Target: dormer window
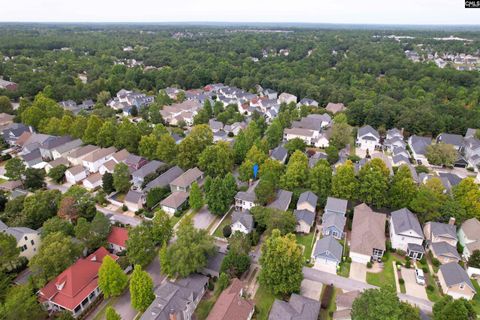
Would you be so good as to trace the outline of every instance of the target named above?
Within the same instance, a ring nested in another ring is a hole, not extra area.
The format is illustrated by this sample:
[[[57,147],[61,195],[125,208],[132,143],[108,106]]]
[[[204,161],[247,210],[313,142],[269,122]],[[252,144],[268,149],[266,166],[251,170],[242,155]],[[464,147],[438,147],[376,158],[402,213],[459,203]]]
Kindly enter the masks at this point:
[[[64,281],[60,283],[57,283],[56,286],[57,290],[61,291],[63,288],[65,284],[65,281]]]

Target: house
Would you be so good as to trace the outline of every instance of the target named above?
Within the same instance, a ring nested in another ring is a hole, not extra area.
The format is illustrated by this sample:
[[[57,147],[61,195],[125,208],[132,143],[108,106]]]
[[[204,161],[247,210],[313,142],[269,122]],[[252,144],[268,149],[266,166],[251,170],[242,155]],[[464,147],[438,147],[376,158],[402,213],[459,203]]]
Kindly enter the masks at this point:
[[[182,121],[189,125],[193,125],[193,118],[198,112],[202,108],[202,104],[200,102],[192,100],[185,100],[185,101],[168,106],[164,106],[160,112],[165,122],[171,125],[178,126]]]
[[[10,145],[14,145],[18,138],[25,132],[31,132],[34,130],[29,127],[25,126],[24,124],[18,123],[12,123],[2,128],[1,133],[1,135],[4,141]]]
[[[326,265],[338,267],[339,263],[342,261],[343,249],[342,245],[332,236],[328,236],[320,239],[316,241],[314,249],[312,253],[311,261],[314,263],[314,268],[319,269],[323,269],[322,267]]]
[[[352,224],[352,228],[350,246],[350,256],[352,261],[365,264],[372,260],[375,261],[381,259],[386,249],[385,240],[386,242],[385,231],[386,215],[381,213],[374,212],[370,207],[363,203],[354,208],[354,214]]]
[[[432,243],[439,242],[447,242],[452,246],[456,247],[457,243],[457,239],[455,223],[455,218],[450,218],[449,224],[437,222],[427,222],[424,226],[424,234],[427,241],[427,245]]]
[[[208,277],[197,274],[193,274],[185,278],[181,279],[175,282],[168,280],[162,283],[155,291],[155,299],[143,314],[140,319],[143,320],[171,320],[175,319],[180,320],[191,320],[194,312],[198,304],[202,298],[206,290],[208,283]]]
[[[383,144],[386,149],[392,152],[394,148],[401,148],[405,149],[406,148],[406,144],[404,140],[403,131],[395,128],[392,128],[386,132],[386,139],[385,139]]]
[[[287,211],[289,207],[292,197],[293,193],[289,191],[281,189],[277,191],[276,199],[273,202],[268,205],[269,208],[271,208],[283,211]]]
[[[129,167],[129,171],[132,172],[137,170],[144,166],[147,162],[148,164],[148,160],[140,156],[132,154],[129,154],[125,160],[124,163]]]
[[[370,126],[369,124],[358,129],[356,141],[357,148],[358,147],[363,150],[367,150],[372,151],[380,147],[380,136],[377,130]]]
[[[443,143],[453,145],[456,150],[459,151],[463,147],[464,143],[464,137],[458,134],[457,134],[442,133],[437,136],[436,143]]]
[[[234,211],[232,214],[231,223],[232,221],[231,226],[232,234],[236,232],[241,232],[245,234],[249,234],[253,231],[254,223],[253,217],[249,212],[245,211]]]
[[[408,145],[411,151],[411,154],[417,163],[417,164],[421,164],[428,165],[428,161],[426,157],[426,150],[428,146],[432,144],[432,139],[428,137],[423,137],[415,135],[413,135],[409,137],[408,141]]]
[[[132,182],[135,187],[140,188],[144,182],[145,178],[150,175],[155,173],[157,170],[166,165],[166,164],[160,161],[155,160],[151,160],[153,161],[150,161],[144,165],[139,169],[132,172]]]
[[[44,168],[47,174],[48,174],[50,170],[58,166],[63,165],[68,168],[70,165],[70,164],[66,158],[61,157],[47,163]]]
[[[332,236],[335,238],[340,240],[344,237],[345,233],[344,231],[346,223],[346,218],[344,215],[337,213],[324,213],[322,217],[322,232],[323,236]]]
[[[83,166],[85,167],[92,173],[98,172],[101,165],[107,162],[109,157],[110,156],[115,153],[116,149],[114,147],[111,147],[107,148],[102,148],[94,151],[85,156],[82,161]]]
[[[270,311],[268,320],[288,320],[292,319],[313,320],[317,320],[319,315],[321,305],[319,301],[314,300],[294,293],[291,296],[288,302],[276,299],[275,300]]]
[[[126,149],[121,149],[123,150],[118,151],[111,155],[108,159],[109,161],[111,160],[115,162],[115,164],[120,163],[125,163],[130,154]]]
[[[187,200],[189,195],[187,192],[181,191],[175,191],[177,192],[172,192],[170,195],[160,202],[160,205],[163,211],[164,210],[168,215],[173,215],[177,212],[182,210],[185,206],[187,204]]]
[[[0,113],[0,128],[4,128],[13,123],[13,121],[15,117],[16,116],[5,113]]]
[[[348,200],[341,199],[332,197],[328,197],[327,200],[324,210],[324,215],[332,213],[336,214],[340,214],[344,216],[346,215],[348,204]]]
[[[309,168],[313,168],[321,159],[327,160],[327,154],[324,152],[317,152],[309,158]]]
[[[143,193],[133,190],[129,190],[124,199],[124,203],[130,211],[135,212],[143,208],[143,205],[145,201]]]
[[[109,255],[115,260],[119,259],[116,255],[110,254],[105,248],[101,247],[93,253],[85,258],[79,259],[54,279],[49,282],[43,288],[39,290],[39,300],[46,308],[49,312],[59,312],[65,310],[69,311],[75,318],[82,314],[91,304],[95,302],[101,293],[98,283],[98,271],[105,256]]]
[[[228,288],[227,288],[221,293],[206,319],[209,320],[250,320],[252,317],[255,310],[254,302],[244,297],[244,289],[245,283],[236,278],[234,278]]]
[[[82,181],[83,186],[88,190],[93,190],[102,186],[103,182],[102,181],[102,176],[101,174],[97,172],[90,175]]]
[[[40,149],[36,149],[26,154],[24,154],[20,156],[25,164],[27,168],[35,168],[43,163],[42,155],[41,154]]]
[[[224,259],[226,255],[226,253],[222,252],[219,251],[217,246],[217,251],[212,255],[208,256],[207,262],[206,266],[201,269],[200,272],[202,274],[210,277],[214,277],[218,278],[220,274],[221,267]]]
[[[98,147],[91,145],[88,145],[81,147],[71,152],[67,155],[67,159],[71,164],[75,166],[77,165],[81,165],[84,158],[88,155],[99,149]]]
[[[333,320],[351,320],[351,312],[353,303],[360,294],[361,293],[357,290],[353,291],[350,291],[339,294],[336,295],[335,306],[336,304],[336,310],[333,314]]]
[[[283,92],[285,93],[281,93],[278,97],[278,103],[287,103],[285,104],[293,103],[297,103],[297,97],[294,95],[287,93]]]
[[[4,223],[0,219],[0,232],[10,235],[14,237],[17,243],[17,247],[20,248],[20,256],[28,259],[29,260],[36,254],[40,246],[41,240],[39,232],[35,230],[25,227],[9,227]]]
[[[111,226],[110,234],[108,235],[107,240],[107,244],[109,249],[116,253],[122,252],[126,250],[127,248],[126,242],[128,239],[128,229],[120,227],[115,226]]]
[[[170,187],[172,192],[180,191],[187,192],[190,190],[191,185],[195,182],[200,183],[204,176],[203,172],[196,167],[189,169],[174,180],[170,183]]]
[[[463,247],[463,254],[464,258],[468,260],[471,254],[476,250],[480,250],[480,221],[474,217],[463,222],[457,233],[458,237],[458,240]]]
[[[14,190],[23,186],[23,184],[21,180],[8,180],[0,184],[0,190],[7,192],[11,192]]]
[[[218,132],[222,130],[224,126],[222,122],[218,121],[217,121],[214,119],[210,119],[209,121],[209,125],[213,133]]]
[[[47,139],[40,144],[39,149],[42,155],[42,158],[48,161],[53,160],[54,158],[52,153],[54,149],[55,149],[69,142],[73,141],[71,137],[67,136],[52,136]],[[78,147],[81,143],[77,146]]]
[[[288,155],[288,151],[285,147],[281,146],[278,146],[271,151],[270,158],[271,158],[278,161],[283,164],[285,164]]]
[[[299,210],[298,209],[293,212],[296,219],[297,224],[296,225],[296,232],[300,233],[304,233],[306,234],[310,233],[311,229],[314,224],[315,220],[315,212],[303,209]]]
[[[108,172],[109,173],[113,174],[115,167],[117,163],[112,159],[104,163],[99,167],[99,172],[102,176],[103,175]]]
[[[405,208],[392,212],[389,221],[390,229],[390,237],[392,248],[401,250],[407,253],[409,257],[416,260],[420,260],[423,256],[424,252],[423,243],[424,237],[422,229],[416,216],[408,208]]]
[[[258,180],[251,185],[247,191],[239,191],[235,196],[235,210],[244,211],[248,211],[253,207],[255,206],[256,200],[255,187],[257,186],[258,182]]]
[[[316,101],[312,99],[308,98],[304,98],[300,100],[300,101],[297,105],[297,107],[305,106],[318,107],[319,105],[320,104]]]
[[[300,196],[297,202],[297,210],[307,210],[312,212],[316,212],[316,207],[318,199],[318,198],[313,192],[309,191],[304,191]]]
[[[10,91],[16,91],[18,87],[18,85],[17,83],[5,80],[2,78],[0,78],[0,89],[4,89]]]
[[[65,177],[66,181],[72,184],[75,184],[79,182],[87,177],[87,171],[82,165],[78,165],[73,167],[66,170],[65,173]]]
[[[433,257],[439,260],[441,264],[444,264],[452,262],[458,262],[462,259],[461,258],[457,251],[456,247],[453,246],[446,242],[441,241],[443,242],[437,242],[430,244],[430,249],[432,253]]]
[[[297,128],[285,128],[284,131],[284,141],[289,141],[295,139],[299,139],[305,142],[306,145],[311,146],[315,145],[318,140],[319,135],[320,135],[318,131],[310,130],[311,129]]]
[[[150,191],[153,188],[165,188],[169,186],[171,182],[178,178],[180,176],[184,173],[183,169],[177,166],[174,166],[163,173],[153,180],[147,184],[143,190],[146,192]]]
[[[263,96],[269,97],[267,98],[269,99],[277,99],[278,93],[275,91],[271,89],[265,89],[263,92]]]
[[[346,108],[343,103],[335,103],[329,102],[326,107],[325,109],[330,112],[334,114],[341,112],[343,112],[347,109]]]
[[[443,292],[451,296],[455,299],[466,298],[464,299],[471,300],[476,293],[475,287],[473,285],[465,270],[456,262],[452,262],[450,263],[441,265],[439,269],[438,276],[441,287]]]

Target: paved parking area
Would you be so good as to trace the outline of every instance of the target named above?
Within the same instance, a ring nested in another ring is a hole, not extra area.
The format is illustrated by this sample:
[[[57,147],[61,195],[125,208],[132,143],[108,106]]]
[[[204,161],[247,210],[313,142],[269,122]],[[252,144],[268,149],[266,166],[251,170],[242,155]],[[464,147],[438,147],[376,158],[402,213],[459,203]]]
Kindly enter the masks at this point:
[[[193,217],[193,221],[195,228],[200,229],[205,229],[205,231],[216,218],[216,216],[211,213],[205,205],[204,207],[197,212]]]
[[[402,279],[403,278],[405,282],[406,295],[407,294],[416,297],[428,300],[428,296],[427,295],[425,286],[424,286],[417,284],[415,277],[415,270],[413,269],[401,268]]]
[[[322,263],[318,263],[318,262],[312,267],[315,269],[326,272],[333,274],[336,274],[337,269],[335,265],[330,265]]]
[[[304,296],[312,299],[318,301],[320,300],[320,298],[323,286],[322,283],[318,282],[312,280],[304,279],[301,284],[300,294]]]
[[[356,262],[352,262],[350,268],[350,273],[349,278],[359,281],[366,282],[366,276],[367,270],[366,265]]]

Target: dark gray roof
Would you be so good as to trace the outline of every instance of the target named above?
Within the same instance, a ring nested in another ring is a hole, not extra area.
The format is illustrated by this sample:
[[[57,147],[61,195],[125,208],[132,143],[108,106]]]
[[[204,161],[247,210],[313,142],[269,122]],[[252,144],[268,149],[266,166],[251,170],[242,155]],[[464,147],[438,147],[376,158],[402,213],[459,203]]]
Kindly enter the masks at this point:
[[[132,173],[132,177],[144,178],[148,175],[155,172],[156,170],[165,165],[166,164],[160,161],[154,160],[149,162],[137,170]]]
[[[302,221],[311,226],[312,226],[315,219],[315,213],[312,212],[308,210],[294,210],[294,214],[296,218],[297,222]]]
[[[256,201],[256,196],[254,192],[248,192],[240,191],[235,195],[235,199],[238,199],[243,201],[254,202]]]
[[[276,299],[274,302],[269,315],[269,320],[317,320],[319,315],[320,307],[320,302],[297,294],[292,294],[288,303],[284,301]]]
[[[425,154],[426,150],[426,147],[430,145],[432,141],[432,139],[428,137],[423,137],[415,135],[411,136],[409,141],[410,146],[416,154]]]
[[[285,162],[288,153],[287,149],[282,146],[279,146],[272,150],[271,157],[276,160],[283,162],[281,163]]]
[[[416,216],[410,210],[406,208],[402,208],[402,209],[395,211],[391,213],[391,220],[394,227],[396,234],[400,234],[408,232],[409,230],[413,230],[419,236],[423,238],[423,234],[422,229],[418,220]]]
[[[343,248],[341,244],[332,236],[328,236],[321,239],[317,240],[313,254],[314,257],[325,256],[330,258],[334,258],[338,262],[340,262],[342,258]]]
[[[234,211],[231,218],[232,224],[238,221],[239,222],[249,231],[252,231],[254,225],[253,216],[248,212]]]
[[[439,175],[442,179],[443,178],[447,179],[451,187],[458,185],[462,180],[462,178],[455,174],[446,172],[440,172]]]
[[[344,213],[345,215],[347,208],[348,204],[348,200],[341,199],[332,197],[328,197],[326,202],[325,211],[330,211]]]
[[[22,156],[23,161],[28,162],[41,159],[42,157],[39,149],[35,149],[29,153]]]
[[[142,199],[143,195],[142,193],[134,190],[129,190],[124,199],[125,202],[136,203],[137,203]]]
[[[408,243],[407,246],[408,250],[411,251],[417,252],[424,253],[425,251],[423,246],[415,243]]]
[[[430,222],[431,226],[431,231],[432,235],[434,235],[448,237],[455,239],[457,239],[456,233],[456,229],[455,225],[445,224],[447,223],[434,222]]]
[[[346,223],[346,217],[343,215],[339,213],[335,213],[327,212],[322,217],[322,225],[324,229],[329,228],[333,226],[337,228],[338,230],[343,231]]]
[[[438,256],[456,257],[459,261],[461,259],[460,256],[457,251],[456,247],[453,246],[446,242],[442,241],[440,242],[436,242],[431,244],[431,248],[437,257]]]
[[[399,163],[403,161],[403,162],[407,163],[411,163],[410,162],[409,158],[402,154],[397,154],[399,155],[395,155],[392,157],[393,163],[394,165]]]
[[[267,206],[270,208],[272,208],[284,211],[287,211],[290,204],[293,193],[289,191],[280,189],[277,193],[275,201],[274,201]]]
[[[58,137],[51,137],[42,143],[41,146],[42,149],[50,150],[57,147],[67,143],[73,140],[71,137],[67,136],[60,136]]]
[[[441,133],[437,138],[437,142],[442,142],[446,144],[450,144],[458,147],[462,146],[464,142],[464,137],[458,134]]]
[[[158,187],[164,188],[168,186],[171,182],[185,172],[180,168],[181,167],[175,166],[165,172],[155,179],[148,183],[144,190],[148,191],[153,188]]]
[[[472,283],[467,273],[459,264],[455,262],[444,264],[440,266],[440,271],[443,275],[443,277],[447,286],[452,286],[458,284],[464,283],[468,285],[472,290],[476,292],[475,288]]]
[[[309,191],[306,191],[301,194],[297,203],[297,208],[301,203],[306,202],[313,206],[315,208],[317,204],[318,198],[313,192]]]
[[[366,125],[358,129],[358,137],[362,137],[367,134],[371,134],[378,139],[380,139],[380,136],[377,130],[376,130],[372,127],[370,125]]]
[[[214,271],[219,273],[221,268],[222,263],[226,255],[225,253],[217,251],[217,252],[209,257],[207,261],[207,265],[204,268],[204,269]]]
[[[323,152],[316,152],[314,155],[309,158],[309,167],[312,168],[314,167],[319,160],[323,159],[327,159],[327,154]]]

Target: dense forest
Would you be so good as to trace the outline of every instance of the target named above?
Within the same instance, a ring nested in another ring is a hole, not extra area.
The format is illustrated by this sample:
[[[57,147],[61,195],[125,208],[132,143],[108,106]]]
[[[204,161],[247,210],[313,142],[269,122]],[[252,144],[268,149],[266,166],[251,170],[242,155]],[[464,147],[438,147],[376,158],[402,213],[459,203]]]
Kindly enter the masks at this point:
[[[19,84],[17,92],[0,92],[14,99],[21,97],[32,98],[47,86],[51,86],[51,97],[57,101],[71,99],[77,101],[96,97],[99,92],[107,90],[113,95],[121,88],[134,89],[154,93],[167,86],[175,86],[187,89],[200,87],[209,83],[220,82],[253,91],[256,84],[282,92],[291,92],[300,98],[307,97],[315,99],[323,106],[330,102],[342,102],[349,107],[348,118],[351,125],[369,124],[375,127],[404,127],[408,133],[436,135],[440,132],[464,133],[467,127],[477,127],[480,120],[479,102],[480,98],[480,71],[458,71],[451,68],[440,69],[432,63],[414,63],[405,58],[404,51],[421,43],[442,51],[473,53],[480,51],[480,36],[473,32],[455,32],[455,36],[467,38],[475,41],[437,41],[434,37],[449,37],[451,33],[436,31],[344,30],[285,28],[272,30],[205,27],[183,27],[144,25],[7,25],[0,28],[0,75]],[[140,66],[130,67],[117,63],[131,58],[144,63]],[[385,37],[392,34],[414,36],[400,41]],[[84,84],[77,76],[83,72],[89,80]],[[288,49],[288,55],[279,54],[280,49]]]

